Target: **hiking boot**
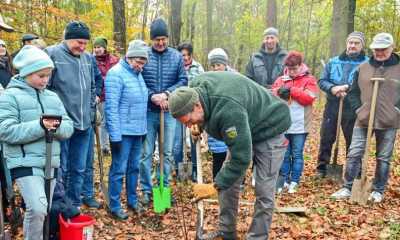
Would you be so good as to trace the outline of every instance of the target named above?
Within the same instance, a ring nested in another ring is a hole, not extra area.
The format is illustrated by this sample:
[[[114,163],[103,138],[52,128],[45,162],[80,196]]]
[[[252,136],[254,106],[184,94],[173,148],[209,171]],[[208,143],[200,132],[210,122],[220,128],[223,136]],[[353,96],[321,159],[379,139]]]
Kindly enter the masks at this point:
[[[150,193],[144,193],[142,197],[142,201],[141,201],[144,207],[145,206],[149,206],[152,200],[152,197]]]
[[[341,189],[331,195],[332,198],[339,199],[346,199],[351,197],[351,191],[347,188],[341,188]]]
[[[93,198],[84,198],[82,199],[82,203],[88,207],[94,209],[99,209],[101,207],[100,203],[96,201],[96,199],[92,197]]]
[[[111,211],[110,212],[112,217],[117,220],[122,221],[124,221],[128,219],[128,215],[121,209],[115,212]]]
[[[291,193],[296,193],[298,189],[298,183],[296,182],[291,182],[289,186],[287,187],[288,189],[288,193],[293,194]]]
[[[369,195],[368,201],[370,201],[374,203],[380,203],[383,199],[383,194],[379,192],[375,191],[373,191],[372,193],[371,191],[370,197]]]

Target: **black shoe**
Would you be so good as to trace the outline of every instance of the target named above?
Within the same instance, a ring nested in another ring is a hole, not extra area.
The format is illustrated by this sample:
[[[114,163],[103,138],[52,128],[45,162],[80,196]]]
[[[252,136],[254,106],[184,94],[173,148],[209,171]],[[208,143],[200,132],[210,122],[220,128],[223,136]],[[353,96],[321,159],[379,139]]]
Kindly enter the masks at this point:
[[[134,212],[132,213],[134,214],[141,214],[145,211],[144,210],[140,203],[137,204],[132,206],[133,205],[128,205],[128,211]]]
[[[93,198],[84,198],[82,199],[82,203],[88,207],[94,209],[99,209],[101,207],[100,203],[99,203],[94,199],[96,198],[91,197]]]
[[[120,210],[116,212],[112,212],[112,211],[110,212],[113,218],[117,220],[123,221],[128,219],[128,215],[121,209]]]
[[[102,149],[102,152],[104,156],[110,156],[111,155],[111,151],[108,149]]]

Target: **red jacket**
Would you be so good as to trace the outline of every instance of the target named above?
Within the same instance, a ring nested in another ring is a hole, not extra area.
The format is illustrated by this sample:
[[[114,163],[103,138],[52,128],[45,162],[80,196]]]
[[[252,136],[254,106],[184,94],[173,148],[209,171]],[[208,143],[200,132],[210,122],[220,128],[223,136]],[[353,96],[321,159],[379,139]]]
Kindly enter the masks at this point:
[[[102,75],[103,79],[103,86],[104,86],[104,80],[107,73],[109,69],[119,62],[119,58],[116,56],[112,55],[107,52],[105,52],[107,53],[101,56],[95,56],[98,67]],[[102,93],[100,98],[102,102],[105,100],[105,92],[104,88],[103,88]]]
[[[308,68],[304,63],[300,67],[300,74],[292,79],[288,75],[288,71],[286,67],[284,70],[284,75],[279,77],[272,86],[272,90],[275,95],[278,96],[277,91],[282,87],[290,88],[290,98],[288,102],[291,114],[292,124],[287,133],[291,134],[301,133],[305,133],[309,131],[311,121],[312,111],[312,104],[317,97],[318,93],[317,81],[313,75],[309,74]]]

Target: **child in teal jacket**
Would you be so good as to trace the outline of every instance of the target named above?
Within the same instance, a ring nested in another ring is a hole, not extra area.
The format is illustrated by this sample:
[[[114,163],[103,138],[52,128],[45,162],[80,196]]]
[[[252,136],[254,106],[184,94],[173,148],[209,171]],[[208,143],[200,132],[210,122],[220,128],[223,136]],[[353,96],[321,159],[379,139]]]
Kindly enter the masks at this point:
[[[44,127],[48,129],[56,129],[54,141],[52,147],[52,158],[51,165],[53,173],[60,165],[60,141],[69,137],[73,131],[73,124],[68,116],[60,99],[56,94],[46,89],[54,64],[45,52],[34,46],[24,46],[13,60],[14,67],[19,70],[19,75],[14,76],[5,90],[0,97],[0,141],[4,146],[4,155],[13,179],[15,180],[26,205],[24,220],[24,239],[42,239],[44,218],[47,214],[47,202],[44,187],[45,183],[44,170],[46,160],[45,133]],[[58,115],[62,116],[61,124],[56,120],[49,120],[43,121],[43,128],[40,122],[40,117],[44,114]],[[52,180],[51,194],[55,185],[55,180]]]

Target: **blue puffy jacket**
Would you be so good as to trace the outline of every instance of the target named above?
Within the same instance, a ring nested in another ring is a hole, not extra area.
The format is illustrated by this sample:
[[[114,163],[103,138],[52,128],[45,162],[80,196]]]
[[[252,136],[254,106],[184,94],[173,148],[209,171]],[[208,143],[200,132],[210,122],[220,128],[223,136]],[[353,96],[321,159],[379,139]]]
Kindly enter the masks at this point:
[[[145,135],[147,132],[147,112],[148,90],[145,84],[141,73],[132,69],[125,59],[121,59],[118,63],[109,70],[106,76],[105,83],[105,109],[106,125],[111,141],[122,141],[122,135]]]
[[[161,109],[152,103],[150,99],[153,94],[162,93],[167,91],[172,92],[177,88],[181,86],[187,86],[188,82],[187,75],[184,67],[182,55],[176,50],[172,48],[168,47],[164,52],[158,52],[152,48],[149,52],[149,59],[148,63],[144,66],[143,73],[143,77],[146,84],[149,90],[149,99],[148,104],[149,110],[154,111],[158,111]]]

